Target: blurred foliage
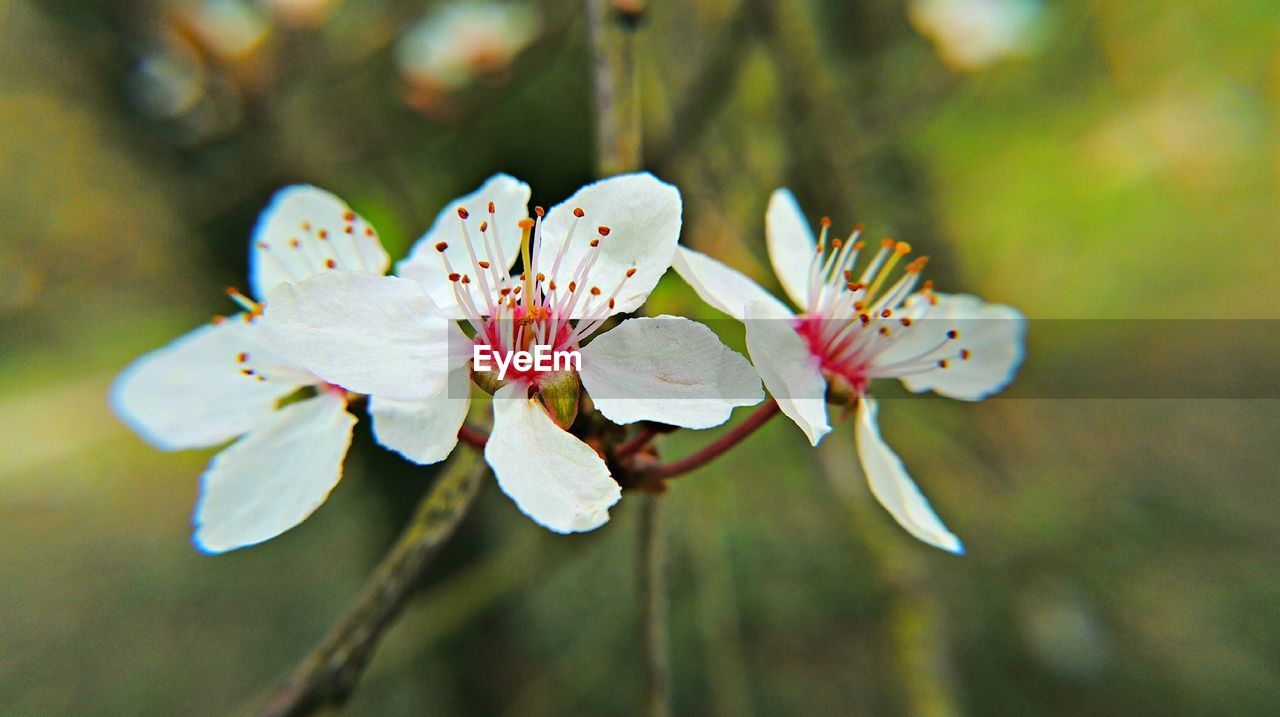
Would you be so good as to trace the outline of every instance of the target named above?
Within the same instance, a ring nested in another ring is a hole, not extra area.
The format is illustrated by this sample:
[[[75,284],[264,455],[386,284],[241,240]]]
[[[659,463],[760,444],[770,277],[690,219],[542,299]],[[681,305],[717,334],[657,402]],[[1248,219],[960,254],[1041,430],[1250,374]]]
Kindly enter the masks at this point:
[[[591,177],[588,57],[577,3],[538,3],[540,34],[511,63],[439,102],[410,105],[395,62],[395,39],[434,5],[404,0],[327,2],[312,15],[272,11],[288,2],[245,3],[259,24],[223,43],[192,4],[147,1],[0,0],[0,401],[0,714],[227,714],[269,690],[340,615],[432,476],[374,448],[363,422],[342,483],[313,519],[269,544],[214,559],[188,545],[188,520],[205,454],[154,452],[113,419],[104,401],[109,380],[129,359],[230,308],[220,288],[244,284],[248,233],[271,193],[286,182],[309,181],[346,197],[401,255],[442,204],[498,170],[525,178],[548,206]],[[1280,411],[1274,401],[1019,400],[967,404],[903,400],[884,412],[884,431],[970,554],[957,560],[913,542],[868,498],[850,451],[847,423],[817,453],[781,421],[703,472],[676,481],[667,500],[676,704],[678,714],[1280,714],[1280,520],[1276,516]],[[701,0],[693,4],[653,2],[639,37],[648,165],[685,194],[685,240],[771,285],[761,225],[767,193],[787,184],[811,213],[907,240],[929,255],[938,286],[1016,305],[1032,317],[1277,318],[1280,278],[1280,5],[1270,0],[1055,2],[1042,7],[1035,51],[979,69],[950,69],[910,21],[905,3]],[[625,498],[605,529],[568,538],[540,530],[492,487],[373,662],[352,714],[634,714],[641,686],[633,570],[637,505]],[[1033,336],[1023,381],[1050,386],[1084,354],[1122,365],[1144,350],[1118,336],[1090,348]],[[714,318],[675,277],[667,277],[647,310]],[[662,440],[664,453],[681,456],[709,438],[682,434]],[[1222,355],[1198,357],[1208,373],[1234,364]]]

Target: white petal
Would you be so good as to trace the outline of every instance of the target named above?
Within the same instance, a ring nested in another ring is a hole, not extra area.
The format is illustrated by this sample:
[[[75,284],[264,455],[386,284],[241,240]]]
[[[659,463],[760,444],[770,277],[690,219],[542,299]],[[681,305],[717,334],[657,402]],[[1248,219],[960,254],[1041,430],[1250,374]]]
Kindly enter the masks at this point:
[[[816,252],[816,240],[808,223],[792,193],[786,189],[778,189],[771,196],[766,215],[766,238],[769,257],[778,278],[788,295],[797,306],[806,306],[811,262]]]
[[[526,384],[510,383],[498,390],[494,396],[494,426],[485,448],[485,456],[504,492],[515,501],[520,510],[541,525],[556,532],[565,533],[593,530],[609,520],[608,508],[618,501],[621,494],[619,485],[612,479],[604,462],[589,446],[557,426],[537,399],[526,399]]]
[[[276,352],[327,381],[352,391],[404,401],[422,400],[438,393],[445,384],[448,370],[464,361],[470,344],[451,320],[441,317],[419,283],[400,278],[357,273],[339,272],[319,275],[299,284],[282,284],[271,294],[261,321]]]
[[[195,544],[204,552],[219,553],[269,540],[300,523],[319,507],[342,476],[342,462],[349,446],[355,417],[346,411],[345,399],[326,391],[313,398],[286,406],[269,420],[216,456],[202,478],[201,495],[195,510]]]
[[[945,527],[917,486],[908,475],[900,459],[882,439],[876,423],[877,404],[872,400],[864,398],[859,401],[856,432],[857,452],[872,493],[901,526],[923,542],[953,553],[963,554],[961,541]]]
[[[503,275],[511,267],[519,253],[521,233],[518,223],[527,217],[531,190],[528,185],[506,174],[496,174],[488,179],[480,188],[451,202],[438,214],[431,227],[415,245],[407,258],[397,264],[397,275],[420,282],[425,287],[433,300],[448,316],[459,318],[463,315],[457,304],[452,283],[448,280],[444,262],[435,247],[440,241],[449,245],[445,252],[451,264],[457,272],[470,275],[473,281],[469,285],[474,303],[483,308],[485,303],[476,274],[481,270],[472,263],[464,239],[458,209],[463,207],[471,214],[466,223],[478,261],[491,261]],[[501,256],[495,262],[485,249],[485,242],[479,231],[480,223],[489,221],[487,205],[493,201],[496,218],[488,230],[490,243]]]
[[[259,326],[245,322],[242,314],[215,324],[207,325],[190,332],[167,346],[140,357],[120,375],[111,389],[111,404],[118,415],[145,439],[159,448],[170,450],[217,445],[246,432],[272,415],[279,400],[307,382],[300,375],[294,380],[261,381],[241,373],[245,366],[238,361],[239,354],[246,353],[255,361],[272,362],[261,342],[263,337]]]
[[[681,225],[682,200],[678,189],[646,173],[616,176],[585,186],[564,202],[551,209],[543,222],[541,252],[537,263],[538,271],[564,287],[573,279],[573,273],[587,252],[600,252],[583,288],[598,287],[602,292],[599,299],[578,301],[573,314],[574,319],[587,315],[615,289],[633,266],[637,272],[623,283],[610,314],[629,312],[639,307],[671,264],[677,246]],[[575,219],[574,208],[582,208],[584,214],[564,254],[558,271],[552,271],[556,257]],[[597,230],[601,225],[609,228],[609,236],[601,237]],[[594,239],[600,239],[600,246],[593,250],[588,244]]]
[[[451,371],[448,384],[440,393],[425,400],[410,402],[398,401],[377,396],[369,398],[369,409],[373,422],[372,427],[375,438],[383,446],[396,451],[408,459],[420,464],[432,464],[445,459],[457,445],[457,433],[467,415],[470,404],[469,385],[469,368],[464,366]]]
[[[812,444],[816,445],[831,429],[828,422],[825,397],[826,381],[821,372],[818,359],[811,354],[806,343],[794,329],[791,314],[766,303],[750,302],[745,311],[747,346],[754,364],[765,385],[778,403],[781,410],[803,430]]]
[[[937,366],[937,360],[946,358],[946,368],[935,367],[922,372],[909,373],[901,377],[903,384],[913,392],[933,391],[949,398],[973,401],[982,399],[1001,390],[1010,383],[1023,359],[1026,321],[1018,311],[1008,306],[985,303],[975,296],[935,294],[939,303],[930,307],[926,297],[914,295],[904,308],[921,314],[908,331],[916,334],[876,359],[878,366],[916,356],[940,344],[939,348],[924,355],[926,366]],[[958,332],[955,340],[943,341],[949,329]],[[962,348],[970,353],[968,360],[958,357]]]
[[[706,303],[740,321],[744,319],[743,312],[746,304],[752,301],[775,304],[785,312],[785,305],[745,275],[706,255],[680,246],[673,262],[673,268],[695,291]]]
[[[385,274],[390,261],[371,225],[353,212],[345,202],[327,191],[308,185],[294,185],[278,191],[260,217],[254,231],[251,247],[250,272],[252,289],[259,299],[265,299],[273,288],[283,282],[299,282],[317,274],[333,269]]]
[[[749,362],[723,344],[711,330],[702,324],[681,317],[661,316],[654,318],[637,318],[624,321],[615,328],[598,336],[581,351],[582,366],[580,377],[596,408],[613,423],[624,424],[645,420],[698,429],[720,425],[728,419],[734,407],[758,404],[764,397],[759,378]]]

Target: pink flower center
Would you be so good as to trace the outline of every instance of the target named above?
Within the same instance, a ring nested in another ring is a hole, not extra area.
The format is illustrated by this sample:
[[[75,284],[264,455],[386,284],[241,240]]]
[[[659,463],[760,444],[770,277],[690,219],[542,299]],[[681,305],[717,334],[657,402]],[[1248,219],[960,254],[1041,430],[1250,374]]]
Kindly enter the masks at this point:
[[[890,284],[889,280],[900,260],[912,251],[910,245],[887,238],[856,280],[853,268],[864,244],[860,239],[862,229],[859,225],[847,240],[834,239],[828,252],[827,248],[830,220],[824,217],[816,251],[810,263],[806,308],[794,325],[830,382],[857,394],[863,393],[873,378],[901,376],[949,366],[952,360],[969,360],[969,349],[938,352],[960,336],[954,328],[941,329],[939,340],[910,355],[885,361],[885,353],[920,329],[921,320],[937,302],[929,281],[920,292],[912,295],[928,258],[921,257],[907,263],[900,277]]]
[[[489,220],[479,222],[480,241],[474,241],[467,225],[472,216],[464,207],[457,209],[468,261],[463,272],[454,267],[446,253],[447,242],[436,244],[459,306],[473,329],[476,344],[487,347],[494,357],[504,357],[515,352],[528,352],[541,345],[551,352],[576,350],[581,342],[601,327],[613,311],[619,292],[637,270],[632,266],[609,292],[591,282],[591,274],[598,258],[601,244],[612,232],[608,226],[598,225],[575,267],[563,261],[585,213],[581,208],[572,210],[574,218],[553,257],[543,240],[543,208],[535,208],[536,219],[523,219],[518,223],[523,271],[520,275],[509,275],[499,254],[494,202],[488,202]],[[519,370],[513,367],[506,371],[507,380],[524,380],[537,387],[547,372],[534,369]]]

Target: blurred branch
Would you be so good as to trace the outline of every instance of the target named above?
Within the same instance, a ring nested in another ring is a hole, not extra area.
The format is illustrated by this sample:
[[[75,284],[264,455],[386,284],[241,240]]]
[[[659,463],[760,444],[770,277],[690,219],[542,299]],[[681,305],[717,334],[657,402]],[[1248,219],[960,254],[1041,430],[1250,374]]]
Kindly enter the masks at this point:
[[[665,576],[665,548],[660,519],[660,495],[646,494],[643,499],[639,538],[639,588],[641,600],[644,651],[646,658],[645,671],[647,710],[652,717],[668,717],[671,713],[671,682]]]
[[[634,40],[635,29],[643,9],[643,3],[636,0],[585,0],[591,57],[594,111],[596,126],[596,168],[598,176],[604,177],[636,170],[641,166],[641,139],[639,87]]]
[[[408,525],[368,582],[354,604],[314,651],[296,668],[259,714],[263,717],[294,717],[311,714],[327,705],[343,703],[349,697],[383,634],[402,611],[423,573],[440,547],[452,536],[480,492],[486,467],[468,451],[458,451],[420,503]]]
[[[954,717],[960,713],[939,597],[931,582],[918,545],[904,538],[897,526],[889,525],[863,485],[861,475],[851,469],[857,462],[848,442],[827,441],[819,451],[820,467],[837,497],[850,514],[849,524],[855,538],[871,557],[869,568],[887,606],[883,635],[890,653],[887,661],[896,680],[896,697],[902,701],[903,713],[917,717]]]
[[[825,57],[820,33],[813,30],[822,26],[808,0],[744,0],[752,6],[754,15],[759,19],[762,34],[773,49],[783,77],[784,106],[793,112],[791,145],[797,150],[794,162],[805,170],[793,173],[798,182],[804,183],[823,204],[838,206],[850,204],[860,187],[854,169],[862,134],[854,118],[856,108],[850,107],[832,70],[835,64]]]
[[[753,44],[758,14],[752,11],[752,0],[742,0],[733,17],[719,33],[718,41],[708,52],[709,56],[699,68],[673,111],[674,125],[671,130],[650,153],[648,164],[657,167],[666,166],[699,139],[717,113],[732,95],[738,74],[744,63],[744,57]]]

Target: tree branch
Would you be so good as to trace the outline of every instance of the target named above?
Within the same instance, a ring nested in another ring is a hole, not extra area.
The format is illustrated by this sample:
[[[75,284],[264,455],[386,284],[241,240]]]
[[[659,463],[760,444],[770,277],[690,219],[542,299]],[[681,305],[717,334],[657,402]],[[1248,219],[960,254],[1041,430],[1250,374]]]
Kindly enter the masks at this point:
[[[660,495],[648,494],[643,497],[641,521],[639,529],[639,588],[641,603],[645,665],[647,712],[652,717],[669,717],[671,713],[671,682],[665,576],[665,552],[660,520]]]
[[[641,143],[639,89],[634,46],[634,27],[639,18],[622,14],[619,3],[609,0],[585,0],[591,59],[594,111],[596,126],[596,168],[598,176],[604,177],[639,169],[641,164]]]
[[[717,458],[752,434],[777,414],[780,409],[775,399],[770,398],[742,422],[738,424],[714,441],[690,455],[672,462],[637,471],[634,477],[634,484],[629,487],[659,488],[665,480],[679,476],[697,469]]]
[[[355,603],[312,653],[299,664],[259,714],[263,717],[296,717],[312,714],[326,705],[343,703],[348,699],[383,634],[399,615],[436,552],[453,534],[476,500],[487,468],[468,451],[458,451],[424,497],[406,528],[365,586]]]

